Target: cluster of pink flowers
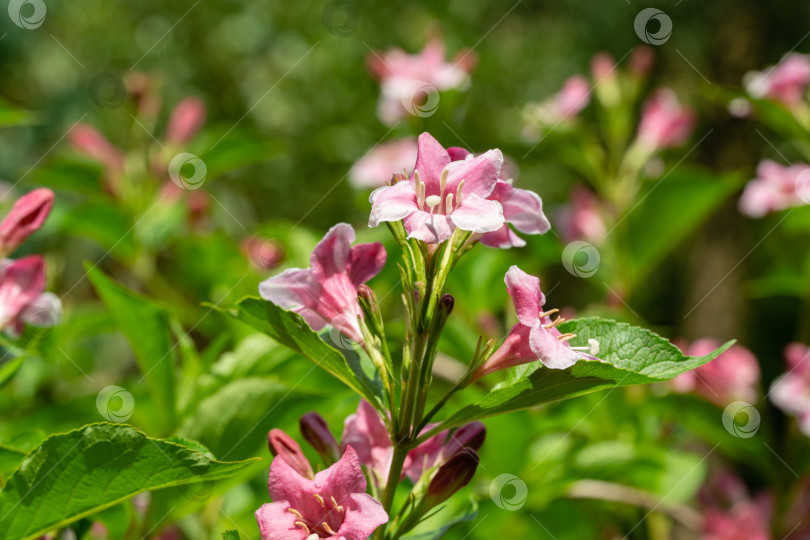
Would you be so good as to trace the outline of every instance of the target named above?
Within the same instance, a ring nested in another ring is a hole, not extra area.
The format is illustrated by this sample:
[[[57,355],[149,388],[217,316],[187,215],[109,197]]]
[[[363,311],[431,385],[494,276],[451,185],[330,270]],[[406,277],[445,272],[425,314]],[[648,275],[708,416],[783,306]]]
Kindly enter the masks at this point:
[[[0,295],[0,328],[16,334],[22,331],[25,324],[36,326],[51,326],[59,321],[61,314],[61,303],[58,297],[45,291],[45,261],[40,255],[33,255],[14,260],[6,258],[21,245],[25,239],[41,227],[50,213],[53,203],[53,194],[49,189],[39,188],[17,199],[10,212],[0,224]]]
[[[680,146],[685,143],[694,129],[696,121],[695,111],[680,104],[676,95],[671,89],[662,87],[656,90],[642,106],[642,113],[637,136],[638,143],[651,154],[663,149]]]
[[[806,436],[810,437],[810,347],[799,343],[791,343],[785,349],[788,371],[774,381],[770,390],[770,397],[773,403],[787,413],[797,417],[800,429]]]
[[[369,70],[380,80],[381,94],[378,109],[378,116],[385,123],[390,125],[413,113],[419,99],[426,99],[428,93],[453,89],[463,89],[469,82],[469,74],[476,62],[476,57],[469,51],[460,51],[451,62],[447,62],[444,43],[440,38],[436,37],[429,40],[420,54],[411,55],[398,48],[391,49],[383,53],[373,52],[368,57]]]
[[[801,103],[807,96],[807,90],[810,83],[810,56],[796,53],[789,53],[779,63],[760,72],[751,72],[746,75],[743,82],[749,94],[755,98],[774,100],[790,107]]]
[[[810,165],[803,163],[797,163],[787,166],[782,166],[770,160],[763,160],[757,167],[757,177],[748,183],[739,202],[740,211],[744,214],[753,218],[760,218],[769,213],[807,204],[810,200]]]
[[[712,361],[693,370],[682,374],[671,381],[671,386],[678,392],[692,392],[722,407],[736,400],[751,402],[757,401],[758,387],[761,375],[757,359],[751,351],[740,345],[736,344]],[[676,343],[689,356],[703,356],[718,348],[722,344],[713,338],[702,338],[690,344]]]
[[[361,540],[366,538],[380,525],[388,522],[388,516],[378,501],[366,493],[366,477],[363,473],[363,467],[378,487],[385,485],[394,450],[384,422],[377,411],[367,401],[361,401],[356,413],[346,418],[340,444],[336,440],[324,418],[315,412],[306,413],[299,421],[302,436],[319,455],[327,466],[325,470],[314,474],[312,466],[295,440],[281,430],[275,429],[268,434],[268,445],[274,458],[271,464],[268,485],[272,503],[265,504],[255,513],[263,540],[281,540],[317,538],[344,538],[348,540]],[[415,484],[426,472],[440,468],[461,453],[474,455],[485,439],[485,427],[479,422],[472,422],[450,433],[447,429],[432,437],[409,452],[401,473]]]
[[[716,470],[698,494],[703,508],[703,528],[700,540],[736,540],[744,538],[750,540],[771,540],[770,523],[773,512],[773,498],[766,492],[752,498],[746,487],[739,478],[721,468]]]

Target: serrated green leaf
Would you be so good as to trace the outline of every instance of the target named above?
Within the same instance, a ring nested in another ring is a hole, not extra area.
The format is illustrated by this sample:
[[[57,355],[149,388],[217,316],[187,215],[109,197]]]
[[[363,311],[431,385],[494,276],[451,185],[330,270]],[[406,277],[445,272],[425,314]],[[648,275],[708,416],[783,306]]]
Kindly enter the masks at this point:
[[[581,361],[566,370],[549,369],[536,362],[516,368],[506,382],[494,388],[482,401],[464,407],[442,422],[437,430],[458,426],[473,420],[535,406],[541,404],[573,397],[598,390],[615,387],[664,381],[697,367],[715,358],[730,346],[733,342],[728,343],[708,355],[700,357],[687,357],[672,343],[648,330],[613,321],[594,318],[585,318],[567,322],[560,326],[561,331],[573,333],[578,336],[570,341],[575,346],[587,345],[588,339],[596,339],[600,345],[598,357],[604,361]]]
[[[344,383],[371,403],[379,407],[381,402],[381,393],[379,385],[370,379],[364,371],[358,361],[350,362],[338,351],[327,344],[313,331],[302,317],[296,313],[287,311],[268,301],[252,297],[247,297],[238,303],[235,317],[258,330],[263,332],[294,351],[309,359]]]
[[[196,451],[174,443],[148,437],[134,427],[122,424],[92,424],[70,432],[51,436],[25,458],[19,469],[10,479],[0,495],[0,540],[13,540],[34,538],[110,507],[141,492],[172,486],[228,478],[256,460],[237,462],[217,462]]]
[[[96,290],[130,344],[136,359],[161,414],[159,416],[165,432],[170,432],[175,425],[174,348],[169,330],[169,318],[166,312],[146,298],[139,295],[117,283],[96,268],[89,268],[88,275]]]

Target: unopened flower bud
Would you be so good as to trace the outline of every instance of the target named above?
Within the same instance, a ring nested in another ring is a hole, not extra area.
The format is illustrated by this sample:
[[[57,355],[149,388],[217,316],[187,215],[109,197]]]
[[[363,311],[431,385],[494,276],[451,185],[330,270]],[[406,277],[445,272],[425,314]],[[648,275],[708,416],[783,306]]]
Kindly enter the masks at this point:
[[[442,455],[444,459],[449,458],[464,449],[468,449],[478,451],[483,444],[486,436],[486,428],[482,422],[476,421],[464,425],[451,434],[442,451]]]
[[[426,511],[442,503],[469,483],[475,474],[479,461],[477,452],[471,449],[462,449],[440,467],[430,482],[424,501]]]
[[[166,140],[171,144],[181,145],[186,143],[194,137],[199,131],[205,120],[206,114],[206,110],[205,106],[201,100],[195,97],[186,97],[175,108],[172,112],[167,125],[166,134]]]
[[[271,453],[274,457],[280,457],[291,467],[302,476],[312,479],[314,476],[312,468],[297,442],[288,435],[279,429],[272,429],[268,434],[268,446]]]
[[[316,412],[309,412],[301,417],[299,421],[300,430],[303,437],[324,460],[327,466],[331,465],[339,459],[340,455],[340,448],[334,436],[331,432],[325,419]]]
[[[31,234],[42,226],[52,207],[54,197],[53,192],[45,188],[40,188],[34,190],[18,199],[8,215],[0,224],[0,255],[7,255],[13,251]]]
[[[367,321],[371,321],[376,328],[380,328],[382,325],[382,318],[376,296],[373,290],[368,286],[362,283],[358,288],[358,301],[365,317]]]
[[[440,298],[439,303],[439,309],[446,315],[444,316],[449,316],[452,311],[454,307],[454,297],[449,294],[445,294]]]

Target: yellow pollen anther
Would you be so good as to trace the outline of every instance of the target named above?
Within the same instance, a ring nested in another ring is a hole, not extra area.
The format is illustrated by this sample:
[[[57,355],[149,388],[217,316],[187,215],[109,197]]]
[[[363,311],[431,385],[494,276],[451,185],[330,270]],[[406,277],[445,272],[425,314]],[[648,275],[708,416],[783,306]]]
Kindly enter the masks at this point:
[[[301,521],[295,521],[294,524],[295,526],[300,527],[304,530],[306,534],[310,534],[310,530],[306,523],[305,523]]]
[[[302,514],[298,511],[292,508],[288,508],[287,510],[294,514],[297,517],[301,519],[303,519],[303,518]]]
[[[543,318],[551,315],[558,312],[559,311],[558,307],[553,309],[546,312],[541,312],[538,316],[539,318]]]
[[[325,504],[323,499],[319,494],[315,493],[314,496],[319,503],[322,508],[325,508]]]
[[[556,327],[558,325],[566,320],[565,318],[558,316],[553,322],[547,323],[542,325],[543,328],[548,329]]]
[[[328,533],[333,536],[337,535],[338,533],[331,528],[326,522],[322,522],[322,528]]]
[[[559,336],[557,336],[557,339],[562,342],[565,342],[575,337],[576,337],[576,335],[571,333],[565,333],[567,334],[562,334]]]
[[[340,513],[342,513],[344,511],[344,507],[340,505],[338,505],[333,495],[331,498],[331,500],[332,504],[335,510],[336,510]]]

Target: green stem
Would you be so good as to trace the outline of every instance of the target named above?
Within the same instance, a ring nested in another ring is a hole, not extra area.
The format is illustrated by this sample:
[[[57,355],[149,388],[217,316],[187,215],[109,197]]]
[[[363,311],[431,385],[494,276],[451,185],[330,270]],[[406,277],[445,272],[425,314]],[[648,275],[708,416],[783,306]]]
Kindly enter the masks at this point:
[[[408,448],[397,444],[394,449],[391,465],[389,472],[388,479],[381,502],[386,513],[390,514],[391,507],[393,503],[394,497],[402,471],[403,465],[408,453]],[[380,527],[375,534],[376,540],[382,540],[385,536],[385,531],[386,527]]]

